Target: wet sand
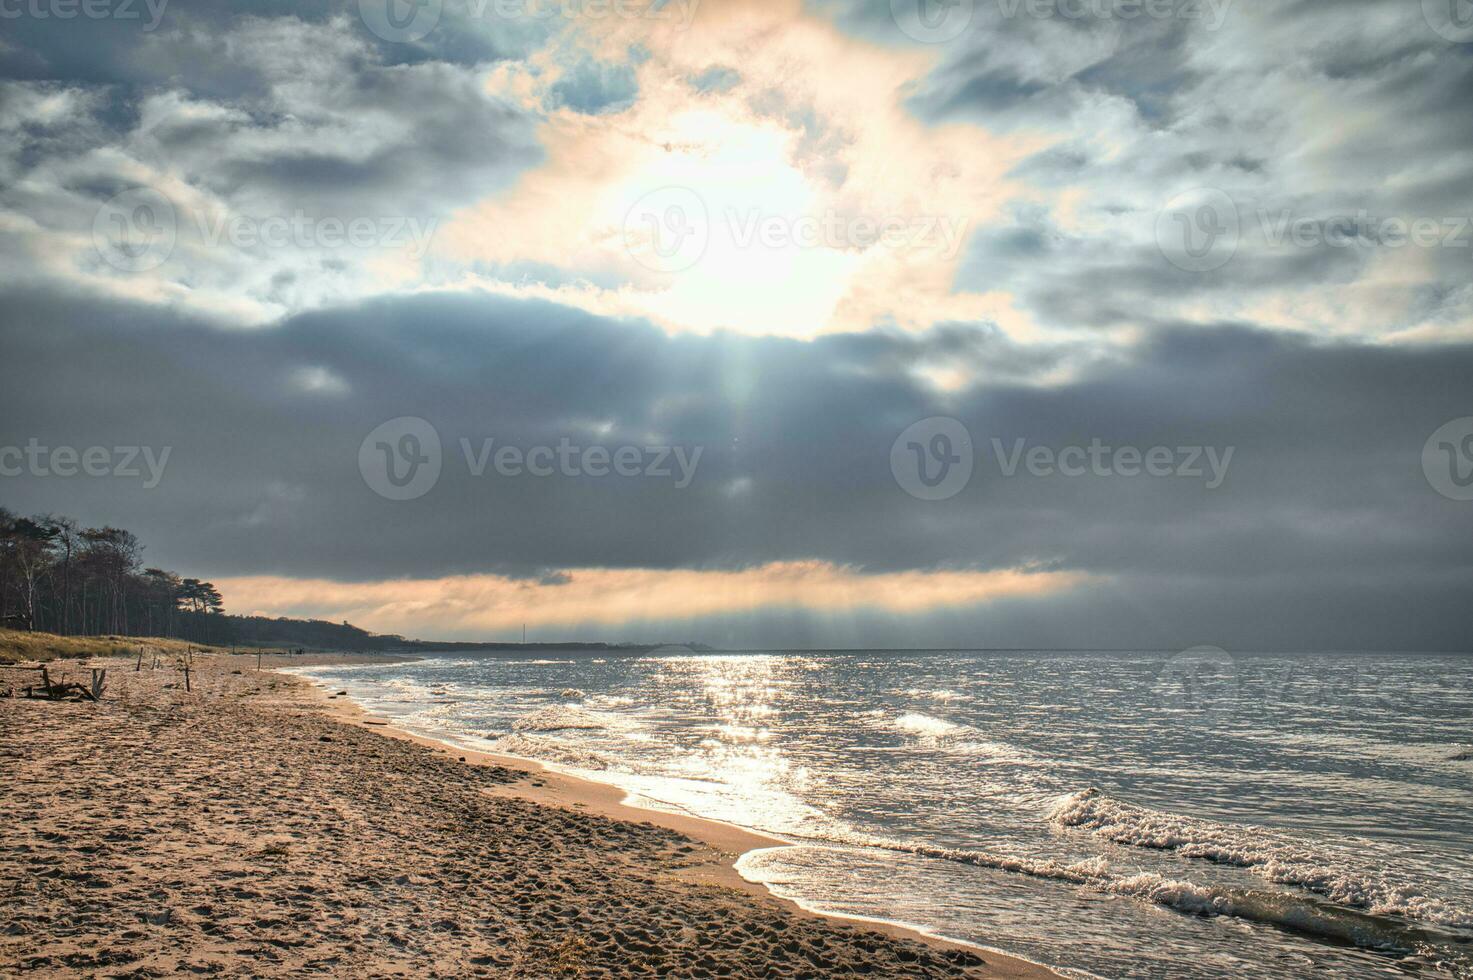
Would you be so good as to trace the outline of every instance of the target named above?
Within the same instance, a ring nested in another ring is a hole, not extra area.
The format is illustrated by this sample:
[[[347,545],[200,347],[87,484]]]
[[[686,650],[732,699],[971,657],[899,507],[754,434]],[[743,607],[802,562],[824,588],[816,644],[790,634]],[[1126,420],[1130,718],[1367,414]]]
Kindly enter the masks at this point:
[[[196,658],[187,693],[180,673],[109,662],[109,686],[101,704],[0,700],[0,975],[146,977],[184,974],[583,977],[816,977],[861,974],[883,977],[1047,977],[1052,973],[1021,960],[916,936],[902,929],[841,921],[807,913],[740,878],[730,867],[741,851],[780,843],[724,824],[623,806],[621,790],[541,770],[536,764],[454,749],[395,730],[300,678],[256,669],[254,656]],[[267,664],[311,664],[312,658],[267,658]]]

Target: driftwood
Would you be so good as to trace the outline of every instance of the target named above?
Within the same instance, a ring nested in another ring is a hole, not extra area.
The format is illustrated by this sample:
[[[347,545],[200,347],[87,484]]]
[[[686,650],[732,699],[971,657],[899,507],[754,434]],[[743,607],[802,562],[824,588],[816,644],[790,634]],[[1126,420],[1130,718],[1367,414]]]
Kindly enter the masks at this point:
[[[33,699],[62,700],[72,699],[82,701],[98,702],[106,687],[106,669],[92,668],[90,685],[66,681],[53,681],[46,666],[31,668],[41,674],[41,685],[28,685],[22,688],[25,697]]]

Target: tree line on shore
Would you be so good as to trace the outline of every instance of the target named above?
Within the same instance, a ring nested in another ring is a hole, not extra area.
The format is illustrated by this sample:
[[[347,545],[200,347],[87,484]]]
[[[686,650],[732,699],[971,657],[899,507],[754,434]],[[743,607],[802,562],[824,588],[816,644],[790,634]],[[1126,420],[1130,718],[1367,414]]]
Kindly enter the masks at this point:
[[[24,517],[0,506],[0,628],[75,636],[111,635],[165,637],[223,646],[308,648],[367,652],[410,651],[561,649],[635,654],[660,647],[654,644],[571,642],[521,644],[505,642],[442,642],[411,640],[397,634],[375,634],[350,624],[282,617],[226,615],[223,597],[212,583],[142,564],[143,545],[133,533],[116,527],[85,527],[73,518],[49,514]],[[692,642],[683,647],[699,651],[713,648]]]
[[[13,629],[43,631],[64,635],[114,635],[174,637],[205,643],[229,642],[230,637],[220,593],[211,583],[142,564],[143,545],[133,533],[116,527],[85,527],[73,518],[48,514],[22,517],[0,507],[0,626]]]
[[[169,637],[207,644],[375,651],[405,646],[403,636],[373,634],[346,623],[224,614],[224,599],[212,583],[143,564],[144,546],[132,532],[114,527],[85,527],[73,518],[48,514],[23,517],[0,506],[0,628],[75,636],[107,635]]]

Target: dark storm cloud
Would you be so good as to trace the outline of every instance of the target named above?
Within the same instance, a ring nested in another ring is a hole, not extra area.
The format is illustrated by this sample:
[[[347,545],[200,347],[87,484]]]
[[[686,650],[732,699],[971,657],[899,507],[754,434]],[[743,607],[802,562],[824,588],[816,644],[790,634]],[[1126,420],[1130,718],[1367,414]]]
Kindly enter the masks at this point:
[[[221,0],[135,0],[95,6],[110,13],[106,16],[84,16],[79,9],[60,17],[49,3],[29,0],[7,6],[5,43],[0,45],[0,77],[34,81],[65,79],[74,83],[118,86],[127,89],[158,87],[184,87],[205,98],[265,93],[272,82],[254,65],[238,61],[227,38],[245,23],[270,20],[316,28],[334,24],[376,48],[377,58],[391,63],[414,63],[432,60],[470,66],[522,55],[547,39],[548,26],[529,18],[476,17],[470,4],[444,3],[434,31],[414,41],[387,40],[373,33],[360,14],[359,0],[258,0],[247,5]]]
[[[1051,602],[1042,635],[1109,636],[1124,644],[1167,635],[1182,642],[1261,642],[1276,629],[1322,646],[1357,645],[1347,623],[1407,630],[1401,644],[1444,646],[1470,639],[1454,598],[1470,583],[1468,506],[1437,495],[1421,472],[1422,445],[1440,424],[1467,413],[1473,348],[1395,349],[1281,336],[1242,326],[1158,328],[1123,362],[1094,365],[1057,384],[996,381],[946,396],[916,379],[915,367],[958,355],[1007,361],[1009,344],[975,345],[953,329],[917,336],[836,335],[809,342],[731,336],[672,337],[640,323],[608,321],[556,306],[462,294],[427,295],[299,316],[268,330],[219,331],[155,312],[12,291],[4,300],[0,444],[172,446],[166,477],[155,490],[115,479],[13,477],[4,480],[4,505],[21,510],[52,509],[126,524],[154,545],[153,559],[212,575],[263,573],[357,580],[486,572],[533,577],[575,567],[736,568],[778,560],[815,558],[875,570],[1037,566],[1096,574],[1098,587]],[[471,476],[458,441],[515,445],[700,446],[704,452],[689,488],[651,478]],[[1208,446],[1235,451],[1221,487],[1188,477],[1003,475],[990,441],[1012,446]],[[962,420],[977,446],[977,474],[958,497],[933,503],[909,497],[891,475],[890,446],[910,423],[936,414]],[[445,448],[440,482],[419,500],[389,502],[368,489],[358,469],[359,444],[379,423],[413,415],[433,423]],[[1022,641],[1040,610],[1014,601],[990,613],[937,614],[926,636],[962,643],[954,631],[987,627],[979,636]],[[784,615],[747,622],[747,639],[779,636]]]
[[[88,84],[96,80],[60,72],[38,86],[13,85],[3,89],[4,104],[18,105],[40,93],[73,93],[80,111],[44,121],[22,118],[15,138],[32,165],[59,163],[45,150],[116,150],[149,165],[167,166],[221,194],[275,191],[280,193],[373,195],[412,188],[416,200],[425,196],[424,186],[453,174],[462,180],[492,167],[535,162],[525,120],[484,92],[484,80],[460,66],[440,61],[407,68],[384,60],[368,32],[354,29],[353,23],[314,24],[293,18],[238,17],[209,37],[220,49],[200,51],[196,71],[161,72],[132,86]],[[486,185],[480,180],[460,191],[470,199]],[[72,134],[68,145],[45,145],[60,134]],[[170,38],[165,46],[174,52],[190,41]],[[137,44],[118,43],[118,52],[136,52]],[[151,71],[154,60],[138,58]]]
[[[15,64],[0,63],[15,81],[0,81],[0,243],[0,260],[12,259],[12,278],[46,275],[88,290],[134,290],[138,282],[121,281],[90,247],[96,221],[112,195],[141,189],[163,196],[179,236],[172,263],[155,271],[152,286],[158,296],[188,296],[192,306],[228,320],[256,322],[370,290],[383,276],[371,263],[393,260],[402,236],[391,231],[413,221],[422,245],[450,214],[503,187],[542,158],[533,116],[487,90],[487,64],[460,61],[426,41],[420,57],[409,60],[366,28],[353,5],[302,9],[297,16],[272,16],[265,6],[245,15],[207,4],[176,10],[151,33],[130,22],[21,18],[16,29],[45,64],[36,82]],[[234,220],[254,228],[299,218],[333,227],[361,219],[391,232],[362,251],[336,247],[314,232],[267,248],[251,237],[220,237]],[[84,71],[68,60],[77,43],[105,50]]]

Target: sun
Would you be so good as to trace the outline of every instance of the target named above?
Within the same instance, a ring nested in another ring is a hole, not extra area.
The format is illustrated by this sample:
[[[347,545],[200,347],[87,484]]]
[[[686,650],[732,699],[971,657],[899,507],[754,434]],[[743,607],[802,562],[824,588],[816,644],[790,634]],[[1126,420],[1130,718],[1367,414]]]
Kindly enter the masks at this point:
[[[823,194],[793,162],[792,133],[767,125],[730,118],[715,112],[697,111],[672,118],[667,139],[641,166],[609,190],[607,218],[620,224],[618,242],[642,268],[638,282],[652,313],[700,332],[727,328],[745,332],[801,335],[828,321],[863,258],[824,230],[827,213]]]

